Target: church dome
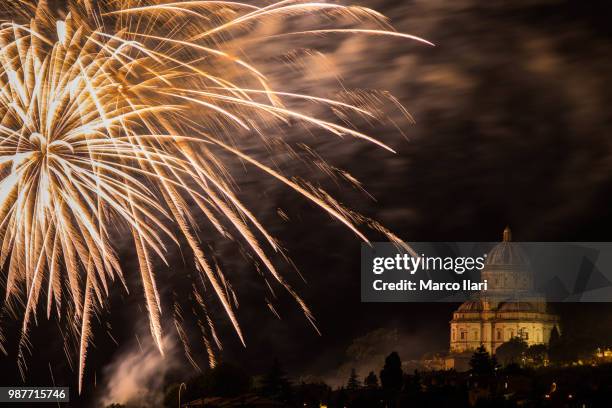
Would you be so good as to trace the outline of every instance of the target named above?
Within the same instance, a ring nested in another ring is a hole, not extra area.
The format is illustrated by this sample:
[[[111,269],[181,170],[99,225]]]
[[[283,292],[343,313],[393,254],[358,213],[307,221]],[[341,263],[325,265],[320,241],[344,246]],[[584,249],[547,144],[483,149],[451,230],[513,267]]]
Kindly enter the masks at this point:
[[[509,227],[505,227],[503,234],[503,240],[492,249],[487,255],[486,265],[493,265],[524,266],[528,265],[528,258],[525,252],[518,244],[511,242],[511,231]]]
[[[503,240],[492,249],[487,255],[484,267],[481,273],[481,281],[488,281],[488,294],[512,293],[518,291],[523,292],[533,290],[533,275],[530,269],[528,256],[519,243],[512,242],[510,227],[506,227],[503,232]]]
[[[479,312],[484,310],[483,305],[481,301],[479,300],[469,300],[460,305],[460,306],[457,311],[460,312]]]

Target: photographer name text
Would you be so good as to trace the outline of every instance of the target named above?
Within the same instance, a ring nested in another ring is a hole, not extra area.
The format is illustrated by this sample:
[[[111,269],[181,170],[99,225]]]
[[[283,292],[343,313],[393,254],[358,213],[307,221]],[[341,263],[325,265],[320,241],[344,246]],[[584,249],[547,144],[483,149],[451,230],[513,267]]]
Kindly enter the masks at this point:
[[[414,274],[421,272],[434,273],[438,271],[452,272],[458,276],[466,272],[481,271],[484,267],[487,255],[476,257],[440,257],[411,254],[397,254],[393,256],[372,258],[371,272],[376,275],[382,275],[388,271],[399,271],[407,273],[411,277],[415,277],[417,280],[401,279],[390,282],[380,279],[376,279],[372,282],[372,286],[375,291],[429,291],[436,292],[445,291],[454,292],[458,291],[471,292],[487,291],[488,287],[487,280],[475,281],[467,279],[442,282],[431,279],[419,278]]]

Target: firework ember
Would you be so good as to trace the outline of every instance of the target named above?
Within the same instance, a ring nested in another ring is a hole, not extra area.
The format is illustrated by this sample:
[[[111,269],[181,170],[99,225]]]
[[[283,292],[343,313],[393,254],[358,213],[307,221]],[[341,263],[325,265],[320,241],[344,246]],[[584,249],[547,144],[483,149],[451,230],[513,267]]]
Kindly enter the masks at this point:
[[[25,352],[30,346],[28,335],[41,303],[47,314],[70,320],[78,340],[79,384],[81,388],[93,317],[103,307],[112,282],[118,279],[128,288],[112,238],[119,231],[127,231],[137,255],[152,337],[163,354],[160,298],[152,265],[154,257],[165,261],[168,245],[185,240],[202,280],[214,291],[240,339],[244,340],[235,311],[235,299],[222,274],[199,244],[197,219],[204,217],[222,238],[243,241],[271,276],[293,295],[313,325],[314,320],[306,305],[278,272],[269,255],[282,249],[234,191],[241,182],[230,177],[228,157],[242,162],[288,186],[366,240],[362,227],[370,227],[392,236],[378,224],[347,209],[317,187],[283,174],[241,148],[238,139],[246,135],[265,153],[268,147],[282,145],[278,130],[292,126],[321,129],[333,136],[353,137],[392,151],[386,144],[348,124],[350,114],[370,120],[380,118],[362,93],[351,101],[276,90],[266,76],[243,55],[231,53],[254,39],[254,28],[273,19],[288,19],[306,15],[313,21],[319,16],[322,26],[270,36],[262,41],[280,41],[280,36],[349,35],[385,36],[426,41],[393,31],[383,16],[371,10],[328,3],[291,0],[259,5],[227,1],[70,0],[59,6],[43,1],[4,1],[0,31],[0,259],[6,284],[5,311],[22,317],[19,357],[23,373]],[[327,108],[343,120],[333,121],[287,107],[294,100]],[[218,342],[210,317],[203,316],[201,326],[208,347]],[[199,287],[194,286],[195,297],[205,310]],[[344,23],[333,29],[328,24],[341,18]]]

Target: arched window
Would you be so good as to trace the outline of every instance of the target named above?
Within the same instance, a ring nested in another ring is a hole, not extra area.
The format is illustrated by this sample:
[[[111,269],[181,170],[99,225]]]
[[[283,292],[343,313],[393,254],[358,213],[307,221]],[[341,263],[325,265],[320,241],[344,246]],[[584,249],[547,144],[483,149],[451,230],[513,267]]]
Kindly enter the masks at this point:
[[[497,332],[497,340],[502,340],[502,330],[498,329]]]

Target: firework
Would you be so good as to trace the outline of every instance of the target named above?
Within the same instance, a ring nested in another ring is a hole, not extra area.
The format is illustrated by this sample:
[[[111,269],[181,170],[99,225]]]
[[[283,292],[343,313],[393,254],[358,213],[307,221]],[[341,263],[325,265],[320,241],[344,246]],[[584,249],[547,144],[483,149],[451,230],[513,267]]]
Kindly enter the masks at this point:
[[[47,315],[69,316],[71,329],[78,342],[79,392],[91,333],[92,316],[103,307],[112,282],[118,278],[128,289],[113,242],[118,231],[127,231],[136,252],[152,337],[163,354],[161,306],[152,264],[154,257],[165,261],[168,243],[178,243],[178,236],[188,244],[200,279],[213,290],[242,342],[243,336],[235,313],[236,299],[223,275],[200,245],[197,220],[203,216],[222,237],[244,242],[270,275],[292,294],[312,324],[315,320],[305,304],[279,273],[268,254],[282,252],[281,247],[234,192],[237,181],[231,178],[227,160],[238,160],[279,181],[312,202],[366,241],[362,226],[372,227],[398,240],[378,224],[341,206],[330,195],[306,182],[287,176],[241,148],[238,139],[246,134],[255,145],[265,148],[284,146],[277,129],[300,125],[307,129],[316,128],[333,135],[354,137],[392,151],[387,145],[347,124],[348,114],[376,120],[379,115],[363,95],[353,95],[360,103],[275,90],[266,75],[234,51],[253,40],[256,25],[303,15],[323,17],[326,21],[350,21],[351,27],[309,29],[272,35],[262,41],[278,41],[279,36],[344,35],[392,36],[424,41],[392,30],[382,15],[364,8],[293,0],[261,5],[224,1],[69,0],[60,7],[50,7],[46,2],[5,1],[0,33],[0,256],[6,282],[5,311],[23,316],[19,354],[22,376],[24,353],[29,346],[28,334],[39,304],[45,305]],[[325,120],[286,106],[289,99],[326,107],[344,121]],[[208,350],[218,342],[211,319],[205,315],[199,324]],[[204,304],[194,285],[197,304]],[[355,23],[364,23],[366,28],[355,28]]]

